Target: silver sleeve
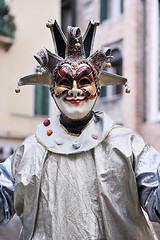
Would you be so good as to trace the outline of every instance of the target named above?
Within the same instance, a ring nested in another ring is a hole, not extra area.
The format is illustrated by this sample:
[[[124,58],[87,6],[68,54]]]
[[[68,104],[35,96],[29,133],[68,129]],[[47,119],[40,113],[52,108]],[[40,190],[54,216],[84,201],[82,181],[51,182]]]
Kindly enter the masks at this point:
[[[13,198],[14,192],[14,181],[12,173],[12,158],[13,158],[12,156],[8,158],[2,163],[0,163],[0,223],[4,223],[4,224],[8,222],[14,214],[14,196]]]
[[[145,155],[140,161],[136,172],[136,177],[138,189],[139,196],[141,205],[143,208],[147,213],[151,221],[160,223],[160,191],[159,180],[159,176],[158,172],[160,164],[160,153],[156,151],[153,147],[150,147],[146,154]]]

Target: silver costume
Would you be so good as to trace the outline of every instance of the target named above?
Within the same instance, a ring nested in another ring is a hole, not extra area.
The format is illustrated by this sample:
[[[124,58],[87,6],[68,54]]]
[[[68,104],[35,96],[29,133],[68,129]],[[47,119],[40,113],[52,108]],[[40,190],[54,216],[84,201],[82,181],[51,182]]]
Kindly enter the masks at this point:
[[[13,156],[0,165],[0,209],[1,213],[0,218],[1,222],[6,222],[13,214],[15,210],[22,222],[23,228],[20,239],[45,240],[123,240],[150,240],[154,239],[150,229],[141,209],[140,203],[149,216],[150,220],[155,221],[160,223],[160,198],[158,172],[160,161],[160,154],[154,149],[144,142],[142,138],[132,130],[124,127],[115,125],[109,117],[103,113],[99,113],[97,118],[94,117],[85,128],[80,135],[74,135],[69,133],[59,122],[59,115],[50,119],[51,124],[47,127],[42,124],[38,126],[36,134],[27,138],[19,147]],[[46,132],[49,128],[53,130],[53,134],[47,137]],[[14,192],[14,208],[13,207],[13,190]]]

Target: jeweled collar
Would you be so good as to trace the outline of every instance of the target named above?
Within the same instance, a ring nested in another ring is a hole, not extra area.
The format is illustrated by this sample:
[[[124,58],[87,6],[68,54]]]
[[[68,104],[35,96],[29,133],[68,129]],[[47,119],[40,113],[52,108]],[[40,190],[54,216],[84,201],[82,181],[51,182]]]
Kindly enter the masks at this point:
[[[38,126],[37,131],[35,136],[38,142],[39,142],[47,149],[52,152],[62,154],[72,154],[87,151],[93,148],[99,144],[104,139],[114,126],[114,124],[113,120],[108,117],[105,113],[101,112],[97,114],[96,113],[96,117],[94,116],[91,121],[87,124],[83,130],[79,135],[68,132],[61,124],[59,120],[60,116],[61,115],[57,115],[45,120],[44,122],[39,125]]]

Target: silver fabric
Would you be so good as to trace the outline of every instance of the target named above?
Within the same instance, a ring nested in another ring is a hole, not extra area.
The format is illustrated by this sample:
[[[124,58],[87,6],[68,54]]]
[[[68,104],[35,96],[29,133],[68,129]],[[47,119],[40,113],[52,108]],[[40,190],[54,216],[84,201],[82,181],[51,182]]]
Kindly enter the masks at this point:
[[[137,180],[137,184],[139,191],[139,195],[141,204],[144,209],[148,214],[150,220],[155,222],[159,222],[160,224],[160,196],[159,179],[158,172],[160,165],[160,153],[156,151],[153,147],[150,147],[146,154],[141,160],[138,165],[136,175]]]
[[[12,174],[12,170],[11,168],[13,155],[5,161],[6,162],[0,163],[0,223],[7,223],[14,214],[13,198],[14,190],[14,180]]]
[[[104,140],[89,150],[70,154],[61,154],[49,151],[36,140],[35,136],[28,137],[17,151],[14,158],[13,174],[16,181],[15,194],[15,210],[22,220],[23,228],[20,239],[29,240],[96,240],[150,240],[154,239],[151,231],[140,207],[135,172],[138,168],[138,164],[146,155],[149,148],[140,136],[130,129],[120,126],[115,126]]]

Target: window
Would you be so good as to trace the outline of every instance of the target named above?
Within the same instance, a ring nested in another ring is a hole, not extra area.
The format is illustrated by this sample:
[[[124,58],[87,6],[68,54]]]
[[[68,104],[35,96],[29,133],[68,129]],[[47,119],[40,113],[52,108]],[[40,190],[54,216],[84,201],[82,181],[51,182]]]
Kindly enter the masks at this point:
[[[151,87],[151,121],[155,122],[160,121],[160,69],[160,61],[159,57],[160,51],[160,2],[159,0],[155,0],[151,6],[151,44],[152,48],[151,55],[151,67],[150,71]]]
[[[76,24],[76,0],[62,0],[61,15],[61,23],[63,32],[66,34],[67,27],[70,26],[75,26]]]
[[[122,94],[122,86],[120,85],[114,85],[112,86],[102,86],[101,91],[100,97],[101,101],[106,100],[110,101],[112,100],[116,100],[120,98]],[[115,57],[111,60],[112,67],[108,70],[106,67],[104,70],[108,71],[115,74],[122,75],[122,58],[121,53],[119,49],[115,49],[112,51],[112,55]]]
[[[158,38],[159,42],[158,43],[159,52],[158,50],[159,54],[160,57],[160,0],[158,4],[159,4],[158,11],[159,9],[158,18],[158,27],[159,29],[158,34],[159,32]],[[159,89],[158,94],[159,92],[158,105],[159,103],[158,111],[160,114],[160,58],[157,60],[159,60],[158,63],[159,61],[158,68],[159,76],[158,80],[159,78],[159,82],[158,91]]]
[[[44,86],[35,86],[35,92],[34,111],[35,115],[48,115],[49,111],[49,88]]]
[[[49,89],[48,87],[36,85],[35,87],[34,98],[34,114],[37,115],[48,115],[49,113]],[[37,66],[36,72],[40,71],[39,70],[39,69]]]
[[[119,16],[122,12],[123,14],[123,0],[101,0],[100,13],[100,19],[101,21],[112,18]]]
[[[6,36],[12,38],[14,38],[14,34],[16,29],[16,26],[14,22],[14,17],[10,14],[10,10],[6,3],[5,4],[5,0],[0,0],[0,35]]]

